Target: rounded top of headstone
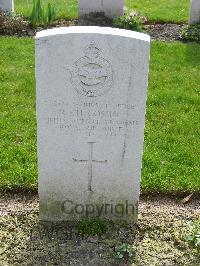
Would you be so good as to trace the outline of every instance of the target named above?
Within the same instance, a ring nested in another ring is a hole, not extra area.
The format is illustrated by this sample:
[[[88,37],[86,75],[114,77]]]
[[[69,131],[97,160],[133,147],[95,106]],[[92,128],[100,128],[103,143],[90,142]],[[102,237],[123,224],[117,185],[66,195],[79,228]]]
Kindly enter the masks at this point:
[[[150,36],[146,34],[128,30],[115,28],[106,27],[90,26],[73,26],[69,27],[63,27],[50,29],[41,31],[37,33],[36,38],[36,39],[41,38],[58,35],[73,34],[82,34],[80,33],[87,34],[100,34],[118,36],[136,39],[148,42],[150,42]]]

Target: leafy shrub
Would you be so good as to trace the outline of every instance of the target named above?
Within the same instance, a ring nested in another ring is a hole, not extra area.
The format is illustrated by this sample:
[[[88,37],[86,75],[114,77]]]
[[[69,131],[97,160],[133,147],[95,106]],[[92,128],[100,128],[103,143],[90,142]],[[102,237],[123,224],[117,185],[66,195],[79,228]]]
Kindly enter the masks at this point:
[[[128,14],[126,14],[115,19],[114,18],[113,25],[117,27],[126,29],[133,30],[140,32],[142,31],[142,24],[146,23],[147,22],[147,18],[145,17],[141,17],[140,15],[133,11],[132,11]]]
[[[4,14],[2,10],[0,10],[0,26],[1,28],[4,22],[5,18]]]
[[[124,243],[120,245],[115,248],[116,256],[119,259],[125,259],[127,260],[133,257],[135,253],[135,248],[129,244],[125,243]]]
[[[80,236],[86,236],[84,235],[91,236],[101,236],[106,230],[106,225],[105,221],[102,221],[98,219],[96,220],[81,220],[79,223],[78,228],[78,232]]]
[[[33,0],[33,4],[32,11],[30,17],[31,24],[34,26],[41,25],[48,25],[55,21],[57,14],[57,9],[55,4],[48,3],[47,7],[46,5],[46,11],[44,6],[43,8],[41,1],[39,0]]]
[[[199,247],[200,249],[200,220],[195,220],[197,221],[189,221],[187,225],[187,231],[186,240],[196,247]]]
[[[33,0],[33,5],[31,15],[30,17],[31,23],[34,27],[35,26],[38,24],[42,24],[43,22],[43,11],[40,0]]]
[[[200,24],[196,24],[198,25],[184,26],[181,31],[181,36],[183,40],[189,41],[193,41],[200,42]]]
[[[45,19],[46,17],[46,22],[44,23],[48,24],[53,23],[51,22],[55,21],[57,14],[56,6],[54,5],[50,5],[52,4],[48,3],[46,15]]]

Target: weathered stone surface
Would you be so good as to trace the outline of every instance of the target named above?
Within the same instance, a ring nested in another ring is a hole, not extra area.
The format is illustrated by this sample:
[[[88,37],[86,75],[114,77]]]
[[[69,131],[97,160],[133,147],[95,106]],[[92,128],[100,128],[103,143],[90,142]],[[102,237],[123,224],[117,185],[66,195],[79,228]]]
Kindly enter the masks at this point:
[[[95,27],[69,27],[49,30],[38,33],[36,37],[36,61],[38,148],[40,211],[40,218],[46,220],[71,220],[77,218],[89,216],[98,216],[102,218],[136,220],[139,195],[144,128],[150,40],[148,35],[119,29]]]
[[[13,12],[14,10],[14,0],[0,0],[0,9],[2,9],[4,11]]]
[[[200,0],[191,0],[190,5],[190,16],[189,23],[191,24],[195,24],[200,23]]]
[[[124,9],[124,0],[114,0],[116,1],[110,0],[92,0],[94,1],[86,0],[79,0],[78,2],[78,6],[79,16],[81,17],[85,15],[87,15],[91,13],[104,13],[105,15],[106,16],[112,18],[123,15]]]

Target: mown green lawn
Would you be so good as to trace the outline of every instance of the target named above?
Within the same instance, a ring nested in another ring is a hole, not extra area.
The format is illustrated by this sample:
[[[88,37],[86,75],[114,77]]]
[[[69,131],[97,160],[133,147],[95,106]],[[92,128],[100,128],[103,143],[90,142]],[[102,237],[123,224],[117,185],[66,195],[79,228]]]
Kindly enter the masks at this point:
[[[199,176],[200,162],[200,99],[199,95],[200,91],[200,45],[196,44],[168,43],[157,42],[152,42],[149,89],[147,107],[147,117],[145,137],[145,143],[143,163],[142,186],[143,191],[148,190],[164,191],[181,190],[200,190],[200,180]],[[35,99],[34,64],[34,39],[26,38],[2,37],[0,40],[0,106],[1,110],[0,131],[0,163],[0,187],[37,187],[37,167],[36,144]]]
[[[43,7],[47,6],[47,3],[56,3],[56,4],[58,11],[58,17],[65,18],[77,18],[78,16],[78,0],[41,0],[41,2],[43,5]],[[16,12],[22,14],[29,17],[32,9],[32,0],[15,0],[15,8]],[[129,9],[134,6],[133,5],[132,0],[125,0],[126,4]]]
[[[142,14],[148,17],[150,21],[173,22],[178,23],[187,22],[188,20],[189,12],[190,0],[126,0],[126,5],[129,9],[133,8]],[[58,9],[58,17],[75,18],[78,16],[78,10],[77,8],[78,4],[78,0],[40,0],[44,3],[52,2],[56,2]],[[25,16],[29,16],[31,11],[32,0],[15,0],[15,9],[17,13],[21,13],[25,15]]]
[[[47,3],[56,3],[56,5],[58,12],[58,17],[67,18],[77,18],[78,14],[78,0],[41,0],[41,4],[42,2],[43,6],[47,6]],[[32,0],[15,0],[15,10],[17,13],[22,14],[26,16],[30,16],[32,8]]]
[[[134,9],[138,11],[143,15],[147,16],[150,21],[166,22],[183,23],[187,22],[189,17],[190,1],[191,0],[133,0],[134,4]]]

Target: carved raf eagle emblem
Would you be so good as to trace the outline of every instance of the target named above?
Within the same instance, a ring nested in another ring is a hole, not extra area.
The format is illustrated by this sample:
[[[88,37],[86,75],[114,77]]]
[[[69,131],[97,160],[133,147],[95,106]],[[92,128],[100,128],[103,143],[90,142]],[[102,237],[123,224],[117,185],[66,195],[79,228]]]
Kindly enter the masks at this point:
[[[93,41],[85,50],[85,56],[77,60],[74,64],[71,73],[71,82],[74,88],[78,93],[83,95],[87,97],[94,97],[101,96],[110,90],[112,86],[113,76],[111,65],[106,59],[100,57],[101,51],[95,44]]]

